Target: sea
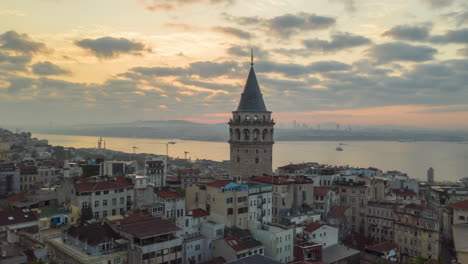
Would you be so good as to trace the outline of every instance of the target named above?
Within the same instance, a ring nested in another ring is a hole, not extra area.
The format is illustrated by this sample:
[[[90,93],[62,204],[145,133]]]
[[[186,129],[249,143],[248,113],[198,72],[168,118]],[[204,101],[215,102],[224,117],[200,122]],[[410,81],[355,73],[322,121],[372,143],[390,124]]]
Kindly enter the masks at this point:
[[[434,168],[436,181],[455,181],[468,176],[468,144],[456,142],[433,142],[429,141],[417,142],[373,141],[276,141],[273,148],[273,168],[293,163],[310,162],[333,165],[347,165],[357,167],[374,167],[385,171],[390,170],[396,170],[406,173],[411,177],[422,180],[426,179],[427,171],[430,167]],[[165,143],[171,141],[176,143],[169,145],[169,156],[182,158],[187,154],[187,158],[194,159],[207,159],[220,161],[229,159],[229,144],[225,142],[196,141],[173,139],[123,138],[111,137],[105,138],[107,149],[131,153],[136,146],[136,153],[166,154],[166,148]],[[41,134],[33,134],[34,137],[48,140],[50,144],[78,148],[96,148],[98,137],[63,135]],[[337,151],[336,147],[341,147],[344,151]]]

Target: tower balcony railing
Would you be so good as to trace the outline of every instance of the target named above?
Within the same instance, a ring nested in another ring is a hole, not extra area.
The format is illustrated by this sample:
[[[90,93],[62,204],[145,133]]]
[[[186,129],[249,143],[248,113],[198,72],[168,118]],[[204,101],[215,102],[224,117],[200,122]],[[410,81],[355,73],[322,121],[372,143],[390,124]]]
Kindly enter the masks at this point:
[[[266,126],[270,126],[275,125],[274,119],[266,120],[236,120],[230,119],[228,123],[230,125],[251,125]]]

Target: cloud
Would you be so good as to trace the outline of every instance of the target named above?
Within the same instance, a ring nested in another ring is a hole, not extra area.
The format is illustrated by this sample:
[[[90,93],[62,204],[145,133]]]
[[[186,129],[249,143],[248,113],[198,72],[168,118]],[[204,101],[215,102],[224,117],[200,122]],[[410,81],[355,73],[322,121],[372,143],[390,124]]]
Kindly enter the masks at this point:
[[[468,57],[468,47],[464,48],[462,48],[457,50],[457,54],[461,56]]]
[[[235,62],[231,61],[219,62],[201,61],[189,64],[189,66],[184,68],[178,67],[170,68],[172,67],[137,67],[130,69],[130,74],[122,75],[128,77],[138,78],[141,76],[132,76],[131,73],[137,73],[141,75],[152,76],[181,76],[196,75],[203,78],[210,78],[217,77],[225,75],[232,75],[236,73],[239,69],[239,65]]]
[[[406,43],[400,42],[392,42],[378,45],[374,45],[373,47],[368,50],[368,54],[373,58],[379,63],[386,63],[394,61],[406,61],[421,62],[425,61],[432,60],[434,56],[438,51],[432,47],[420,45],[422,46],[411,45]]]
[[[170,11],[175,10],[182,6],[192,4],[231,4],[235,2],[235,0],[139,0],[139,1],[145,8],[146,9],[150,11]]]
[[[35,53],[46,52],[47,48],[45,44],[40,42],[33,41],[27,34],[20,34],[15,31],[8,31],[0,35],[0,49],[9,50],[20,53],[25,54],[31,54]]]
[[[443,113],[462,112],[468,112],[468,105],[462,105],[458,106],[438,106],[427,109],[420,110],[411,112],[412,113]]]
[[[465,29],[455,30],[450,30],[446,32],[446,33],[442,35],[432,36],[429,40],[433,43],[440,44],[455,43],[468,44],[468,28],[463,28]]]
[[[24,77],[16,76],[14,76],[8,79],[9,85],[7,88],[8,93],[12,94],[16,94],[22,91],[23,90],[31,89],[33,85],[35,79]]]
[[[288,37],[305,31],[318,30],[326,29],[336,24],[336,20],[334,18],[322,16],[319,16],[315,14],[303,13],[297,14],[288,14],[276,17],[273,18],[267,21],[267,24],[270,30],[271,30],[279,36],[284,37]]]
[[[257,72],[262,73],[278,73],[291,78],[296,78],[311,74],[328,72],[350,70],[351,66],[347,64],[335,61],[321,61],[313,63],[306,65],[295,64],[291,63],[289,64],[281,63],[277,63],[269,61],[259,61],[255,63],[255,68]]]
[[[4,71],[26,71],[26,65],[30,63],[31,59],[31,56],[24,55],[16,56],[9,55],[5,53],[1,52],[0,53],[0,69]]]
[[[241,57],[245,59],[245,60],[250,59],[251,51],[251,47],[234,45],[235,46],[232,46],[226,50],[227,54],[231,55],[232,56]],[[268,51],[258,47],[253,47],[254,55],[254,60],[260,59],[264,59],[268,58],[269,54],[269,52]]]
[[[275,36],[284,38],[299,34],[304,32],[316,30],[321,30],[329,28],[336,24],[336,20],[335,18],[302,12],[295,14],[286,14],[268,19],[257,17],[237,17],[229,15],[225,13],[222,14],[226,20],[237,23],[241,25],[256,25],[261,27],[265,30],[271,31]]]
[[[365,37],[348,33],[336,33],[331,36],[331,41],[321,40],[317,39],[309,40],[304,40],[303,43],[309,50],[313,51],[317,51],[325,53],[335,52],[341,50],[347,49],[360,46],[371,44],[372,42],[371,40]]]
[[[424,41],[428,39],[430,31],[430,27],[426,26],[418,26],[404,25],[400,25],[394,27],[387,31],[382,34],[382,36],[385,36],[390,37],[397,40],[420,41]]]
[[[253,36],[250,33],[236,28],[230,27],[224,27],[218,26],[213,28],[213,31],[222,33],[227,35],[234,36],[241,39],[249,39]]]
[[[337,2],[344,4],[345,8],[346,11],[352,13],[353,13],[357,10],[355,0],[332,0],[330,1]]]
[[[36,63],[31,66],[34,74],[39,75],[45,76],[50,75],[69,75],[70,73],[71,72],[67,70],[60,67],[59,66],[48,61],[44,61],[46,62],[40,62]]]
[[[96,57],[104,59],[115,58],[123,54],[140,55],[144,52],[151,52],[152,49],[146,48],[144,44],[123,38],[104,37],[96,39],[86,39],[75,41],[76,45],[91,52]]]
[[[455,1],[453,0],[422,0],[422,2],[426,3],[428,5],[433,8],[444,8],[449,6]]]

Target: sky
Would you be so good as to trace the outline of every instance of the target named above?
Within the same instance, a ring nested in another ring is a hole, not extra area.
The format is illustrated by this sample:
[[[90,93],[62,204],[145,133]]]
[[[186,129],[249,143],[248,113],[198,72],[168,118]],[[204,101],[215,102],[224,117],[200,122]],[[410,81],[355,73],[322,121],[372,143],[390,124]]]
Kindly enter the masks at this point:
[[[0,124],[23,126],[111,123],[141,120],[171,120],[176,119],[210,123],[226,122],[237,106],[250,66],[250,49],[254,49],[254,66],[266,104],[277,122],[285,124],[294,121],[314,125],[327,122],[337,122],[344,125],[375,126],[392,125],[435,129],[468,130],[468,2],[463,0],[152,0],[3,0],[0,6]]]

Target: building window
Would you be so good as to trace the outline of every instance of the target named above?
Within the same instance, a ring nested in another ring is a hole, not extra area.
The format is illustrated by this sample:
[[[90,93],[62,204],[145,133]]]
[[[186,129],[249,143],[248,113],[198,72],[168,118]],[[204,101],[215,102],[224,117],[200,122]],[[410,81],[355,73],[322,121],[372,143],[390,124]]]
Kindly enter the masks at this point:
[[[95,201],[95,207],[99,207],[99,201]]]
[[[113,198],[112,201],[112,205],[115,206],[117,205],[117,198]]]
[[[103,206],[107,206],[107,200],[103,200]]]
[[[95,219],[99,219],[99,212],[95,212]]]
[[[255,159],[255,163],[258,164],[259,162],[259,158],[257,156]]]
[[[125,200],[124,202],[125,198],[123,197],[121,197],[120,200],[120,204],[124,204]]]
[[[233,208],[227,208],[227,215],[232,215],[233,213]]]
[[[228,204],[233,203],[233,199],[231,196],[230,198],[226,198],[226,203]]]

